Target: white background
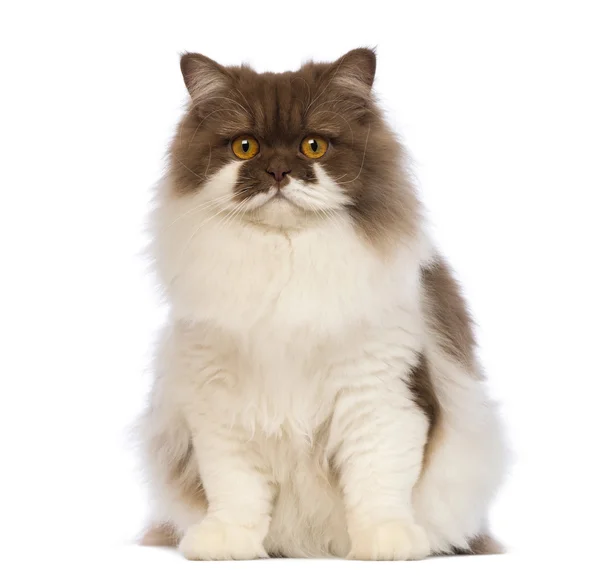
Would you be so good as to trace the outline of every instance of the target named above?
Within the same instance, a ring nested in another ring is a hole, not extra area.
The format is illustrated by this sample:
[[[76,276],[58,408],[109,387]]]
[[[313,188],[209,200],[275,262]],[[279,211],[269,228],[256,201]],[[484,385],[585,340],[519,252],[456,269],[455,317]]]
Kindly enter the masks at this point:
[[[0,19],[0,166],[0,445],[1,567],[13,559],[24,576],[35,565],[69,576],[90,576],[102,569],[114,576],[303,575],[322,572],[362,576],[366,573],[426,577],[447,574],[502,576],[536,569],[586,566],[598,543],[599,344],[600,24],[597,2],[397,2],[196,1],[192,2],[5,2]],[[405,564],[292,561],[187,564],[176,554],[128,545],[141,528],[146,508],[126,430],[142,407],[150,379],[148,365],[153,336],[163,314],[139,254],[144,244],[143,224],[153,185],[162,172],[165,148],[187,97],[177,64],[180,50],[200,51],[225,64],[250,63],[262,71],[295,68],[308,58],[331,60],[358,45],[378,46],[377,91],[390,118],[415,158],[414,168],[440,245],[458,271],[480,327],[481,352],[494,396],[500,400],[517,461],[493,511],[492,526],[512,551],[503,557],[441,559]]]

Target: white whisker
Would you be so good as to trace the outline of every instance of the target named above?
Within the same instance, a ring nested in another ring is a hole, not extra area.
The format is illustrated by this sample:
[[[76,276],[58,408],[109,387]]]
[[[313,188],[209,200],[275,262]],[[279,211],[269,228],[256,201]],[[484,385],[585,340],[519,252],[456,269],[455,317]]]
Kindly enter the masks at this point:
[[[199,129],[202,124],[202,121],[200,121],[197,126],[192,136],[188,142],[188,150],[191,146],[191,144],[195,137]]]
[[[337,179],[332,180],[336,183],[339,183],[341,180],[342,179],[348,174],[346,173],[344,174]]]
[[[185,244],[180,254],[179,261],[183,259],[184,255],[195,237],[205,224],[209,222],[216,217],[229,209],[229,207],[225,207],[210,217],[202,221],[199,225],[194,231],[193,233]]]
[[[225,219],[222,224],[223,228],[234,220],[235,217],[240,214],[242,210],[251,198],[249,197],[245,199],[240,203],[238,205]]]
[[[204,99],[203,98],[203,102],[210,100],[226,100],[231,102],[238,106],[250,116],[251,116],[250,112],[237,101],[228,97],[222,96],[213,96],[215,97],[211,97]]]
[[[196,128],[193,135],[188,144],[188,148],[189,147],[193,139],[202,125],[203,125],[205,121],[213,115],[220,112],[227,111],[236,113],[240,113],[234,109],[221,108],[214,111],[205,116]]]
[[[243,93],[238,89],[235,89],[238,94],[243,98],[249,109],[252,109],[247,99]],[[253,116],[250,112],[245,109],[247,113],[251,116]]]
[[[324,94],[331,84],[335,78],[339,71],[344,61],[344,57],[342,57],[336,69],[331,78],[327,84],[319,94],[315,97],[306,110],[307,113],[315,102],[316,103],[320,97]]]
[[[308,90],[308,98],[303,108],[303,114],[305,114],[307,110],[307,108],[310,104],[311,100],[311,93],[310,86],[305,78],[301,77],[302,76],[298,76],[293,78],[291,82],[299,78],[300,79],[304,82]]]
[[[212,147],[209,143],[209,155],[207,167],[205,173],[205,178],[207,177],[208,171],[211,163],[212,153]]]
[[[352,180],[338,183],[339,184],[346,184],[351,183],[357,180],[359,177],[362,171],[364,164],[365,161],[368,142],[370,131],[371,125],[369,125],[365,142],[365,146],[363,154],[363,156],[360,168],[358,173],[356,177]]]
[[[191,169],[181,161],[175,156],[173,154],[173,158],[179,163],[186,169],[200,179],[202,182],[205,181],[205,178],[199,175]]]
[[[197,211],[217,204],[224,199],[228,198],[231,195],[227,194],[222,196],[209,200],[205,202],[201,203],[190,209],[172,221],[166,228],[170,227],[180,220],[188,215]]]
[[[341,117],[347,125],[351,132],[352,140],[352,145],[354,142],[354,132],[348,120],[340,113],[329,109],[327,110],[321,111],[321,113],[329,114],[333,114]],[[341,102],[339,101],[327,101],[324,103],[322,103],[316,107],[313,111],[313,113],[321,106],[328,103],[329,102]]]

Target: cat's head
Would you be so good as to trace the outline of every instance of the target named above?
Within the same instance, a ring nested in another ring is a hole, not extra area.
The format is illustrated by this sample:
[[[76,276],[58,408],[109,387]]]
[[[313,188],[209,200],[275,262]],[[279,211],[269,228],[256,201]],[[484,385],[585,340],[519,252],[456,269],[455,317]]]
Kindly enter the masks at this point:
[[[181,59],[181,69],[190,97],[190,105],[179,126],[170,150],[170,178],[176,195],[197,197],[198,205],[228,218],[279,228],[302,228],[341,215],[352,220],[368,238],[377,241],[414,230],[416,219],[416,201],[402,165],[402,152],[393,134],[385,123],[372,95],[376,64],[374,51],[357,48],[333,63],[308,63],[295,72],[259,74],[247,66],[224,67],[202,55],[187,53]]]

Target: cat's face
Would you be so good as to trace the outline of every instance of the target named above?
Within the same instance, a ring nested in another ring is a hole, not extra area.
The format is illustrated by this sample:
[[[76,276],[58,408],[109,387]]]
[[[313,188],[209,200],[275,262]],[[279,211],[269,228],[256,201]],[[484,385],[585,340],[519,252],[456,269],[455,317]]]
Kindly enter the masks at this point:
[[[171,148],[171,177],[178,195],[198,195],[198,203],[209,204],[222,215],[279,228],[304,227],[320,220],[331,219],[340,213],[350,217],[371,238],[387,234],[394,226],[405,230],[415,208],[412,192],[402,173],[400,149],[374,102],[371,92],[375,71],[375,54],[368,49],[357,49],[331,64],[306,64],[296,72],[259,74],[247,67],[223,67],[201,55],[188,53],[182,57],[181,68],[191,99],[190,107],[179,127]]]

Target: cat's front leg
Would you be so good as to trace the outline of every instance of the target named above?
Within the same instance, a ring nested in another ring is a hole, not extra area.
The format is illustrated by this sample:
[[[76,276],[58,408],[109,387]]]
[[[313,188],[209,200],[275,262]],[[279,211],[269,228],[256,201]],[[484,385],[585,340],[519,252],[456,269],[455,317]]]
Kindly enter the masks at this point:
[[[188,559],[199,560],[254,559],[267,557],[263,544],[269,528],[274,490],[260,465],[260,459],[248,442],[248,433],[239,427],[219,422],[218,418],[205,416],[200,419],[196,418],[193,441],[196,456],[203,485],[208,501],[208,510],[204,519],[188,528],[178,548]]]
[[[345,389],[339,393],[331,426],[331,440],[335,463],[339,471],[347,518],[348,530],[351,541],[350,558],[366,560],[411,560],[427,557],[430,551],[427,537],[423,529],[414,522],[412,503],[413,488],[419,477],[428,428],[427,418],[413,401],[407,384],[400,379],[392,380],[376,376],[356,386]]]

